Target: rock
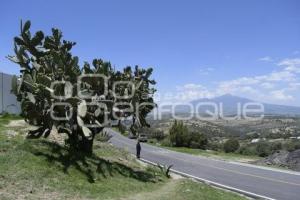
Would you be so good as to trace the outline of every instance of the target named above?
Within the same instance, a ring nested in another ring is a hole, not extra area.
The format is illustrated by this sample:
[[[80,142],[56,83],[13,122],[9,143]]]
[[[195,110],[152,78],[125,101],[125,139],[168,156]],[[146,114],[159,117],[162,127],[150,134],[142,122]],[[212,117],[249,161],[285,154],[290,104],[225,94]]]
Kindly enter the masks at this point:
[[[13,130],[6,130],[5,133],[6,135],[7,133],[8,137],[14,137],[19,134],[15,131]]]
[[[292,152],[284,151],[279,151],[261,160],[254,162],[254,164],[272,165],[276,166],[285,167],[293,170],[300,171],[300,149],[299,149]]]
[[[294,170],[300,171],[300,149],[296,150],[292,152],[289,153],[287,157],[287,162],[289,167]]]
[[[18,127],[25,127],[29,125],[23,120],[12,120],[6,125],[5,126],[5,127],[9,127],[13,128]]]

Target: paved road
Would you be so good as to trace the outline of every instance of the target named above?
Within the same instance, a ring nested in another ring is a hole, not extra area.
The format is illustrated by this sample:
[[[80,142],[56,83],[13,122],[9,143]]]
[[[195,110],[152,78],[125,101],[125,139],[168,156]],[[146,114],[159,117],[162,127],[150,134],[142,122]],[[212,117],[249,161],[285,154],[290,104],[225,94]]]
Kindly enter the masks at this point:
[[[166,165],[174,165],[172,169],[214,182],[241,190],[253,193],[273,199],[282,200],[300,200],[300,173],[286,172],[285,171],[268,169],[245,164],[234,163],[197,156],[176,152],[145,144],[143,142],[142,147],[141,157],[149,161]],[[112,136],[111,143],[118,148],[124,148],[130,152],[135,154],[135,149],[136,141],[127,138],[112,130],[108,130]]]

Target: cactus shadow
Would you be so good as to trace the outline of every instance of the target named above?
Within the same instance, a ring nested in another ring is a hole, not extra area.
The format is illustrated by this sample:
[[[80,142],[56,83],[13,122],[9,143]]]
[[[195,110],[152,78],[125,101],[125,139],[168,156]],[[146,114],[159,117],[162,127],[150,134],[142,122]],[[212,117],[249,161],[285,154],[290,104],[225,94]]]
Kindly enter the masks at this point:
[[[48,161],[51,166],[56,166],[60,169],[66,174],[70,175],[69,171],[74,169],[82,174],[86,177],[88,182],[93,183],[98,180],[120,175],[126,177],[133,178],[139,181],[146,182],[158,182],[157,176],[154,172],[146,170],[135,169],[128,166],[122,163],[109,160],[100,157],[94,154],[85,154],[81,152],[76,151],[71,151],[67,148],[56,143],[44,140],[39,140],[37,146],[36,144],[34,148],[30,148],[29,151],[35,155],[43,157]],[[47,149],[47,151],[44,150]]]

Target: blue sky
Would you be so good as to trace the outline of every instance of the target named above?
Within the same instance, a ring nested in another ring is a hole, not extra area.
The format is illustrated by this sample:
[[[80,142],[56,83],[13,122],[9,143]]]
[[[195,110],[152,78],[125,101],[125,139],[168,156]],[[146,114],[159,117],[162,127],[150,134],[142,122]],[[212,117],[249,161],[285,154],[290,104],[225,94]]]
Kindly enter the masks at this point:
[[[0,70],[7,73],[19,74],[19,67],[7,60],[5,56],[13,53],[13,37],[19,34],[19,27],[20,19],[31,19],[33,30],[42,30],[49,33],[52,27],[60,28],[63,32],[66,39],[78,42],[73,51],[74,55],[79,55],[81,62],[90,61],[94,58],[100,58],[111,61],[118,68],[136,64],[146,67],[153,67],[161,100],[180,101],[188,101],[203,97],[212,97],[229,93],[265,102],[300,106],[300,1],[294,0],[264,0],[228,0],[224,1],[218,0],[196,1],[154,0],[148,1],[144,0],[74,1],[23,1],[3,0],[0,9]]]

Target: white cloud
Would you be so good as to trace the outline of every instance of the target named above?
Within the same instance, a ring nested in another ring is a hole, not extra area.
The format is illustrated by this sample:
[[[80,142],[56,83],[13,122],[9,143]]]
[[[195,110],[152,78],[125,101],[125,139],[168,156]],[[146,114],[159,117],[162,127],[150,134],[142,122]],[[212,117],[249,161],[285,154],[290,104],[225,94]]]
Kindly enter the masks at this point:
[[[250,94],[248,93],[257,94],[258,92],[258,91],[252,87],[250,86],[243,86],[245,87],[240,87],[238,91],[242,93],[247,93]]]
[[[267,82],[265,82],[261,84],[262,88],[267,89],[271,89],[275,87],[275,85],[271,83]]]
[[[289,82],[295,79],[295,74],[289,71],[284,71],[286,70],[282,71],[273,72],[269,74],[262,76],[256,78],[260,79],[262,81],[268,81],[275,82],[282,81]]]
[[[205,87],[199,84],[195,84],[191,83],[190,84],[186,84],[182,86],[177,86],[177,90],[181,91],[188,90],[196,90],[201,89],[199,90],[204,89],[205,89]]]
[[[209,91],[207,88],[202,85],[198,84],[185,84],[185,85],[177,87],[177,89],[175,97],[176,101],[185,101],[183,102],[190,101],[195,99],[204,98],[210,98],[214,96],[213,92]]]
[[[300,58],[295,58],[293,59],[285,59],[278,63],[279,66],[283,66],[285,71],[297,73],[300,73]]]
[[[176,91],[172,93],[173,92],[169,92],[162,94],[158,94],[158,92],[155,96],[155,101],[158,103],[184,103],[189,102],[196,99],[203,98],[209,98],[214,97],[214,94],[205,87],[203,85],[190,83],[191,84],[186,84],[182,86],[178,86],[176,87]]]
[[[251,99],[269,103],[288,104],[295,101],[299,96],[297,91],[300,91],[300,58],[295,58],[291,59],[285,59],[277,63],[278,69],[272,72],[256,76],[242,77],[236,79],[225,81],[217,82],[215,86],[211,89],[203,85],[197,84],[192,83],[177,87],[172,99],[176,102],[189,102],[189,101],[201,98],[210,98],[221,95],[229,93],[234,95],[247,97]]]
[[[289,83],[289,87],[288,90],[292,91],[296,90],[300,90],[300,82],[291,82],[293,83]]]
[[[289,101],[295,100],[295,92],[300,90],[300,58],[290,58],[280,61],[277,65],[281,68],[277,71],[272,72],[264,75],[249,77],[244,77],[233,80],[226,81],[220,82],[217,89],[219,93],[232,93],[238,95],[244,94],[245,96],[256,99],[262,101],[276,103],[283,103]]]
[[[267,62],[272,62],[273,60],[270,56],[267,56],[260,58],[257,60]]]
[[[289,100],[293,100],[294,98],[292,95],[286,94],[284,90],[283,89],[281,90],[275,90],[270,92],[271,97],[269,98],[273,98],[277,100],[281,100],[285,101]]]
[[[223,81],[219,83],[218,89],[226,93],[239,90],[243,87],[248,86],[253,86],[255,85],[256,90],[263,88],[264,89],[270,89],[274,88],[275,84],[275,83],[279,83],[282,85],[285,83],[292,83],[298,80],[299,79],[300,67],[300,58],[295,58],[297,59],[285,59],[278,63],[277,65],[282,67],[284,68],[279,71],[275,71],[268,74],[258,76],[248,77],[243,77],[236,79],[227,81]]]
[[[208,68],[202,68],[199,70],[199,74],[202,75],[207,75],[214,71],[215,69],[211,67],[206,67]]]

